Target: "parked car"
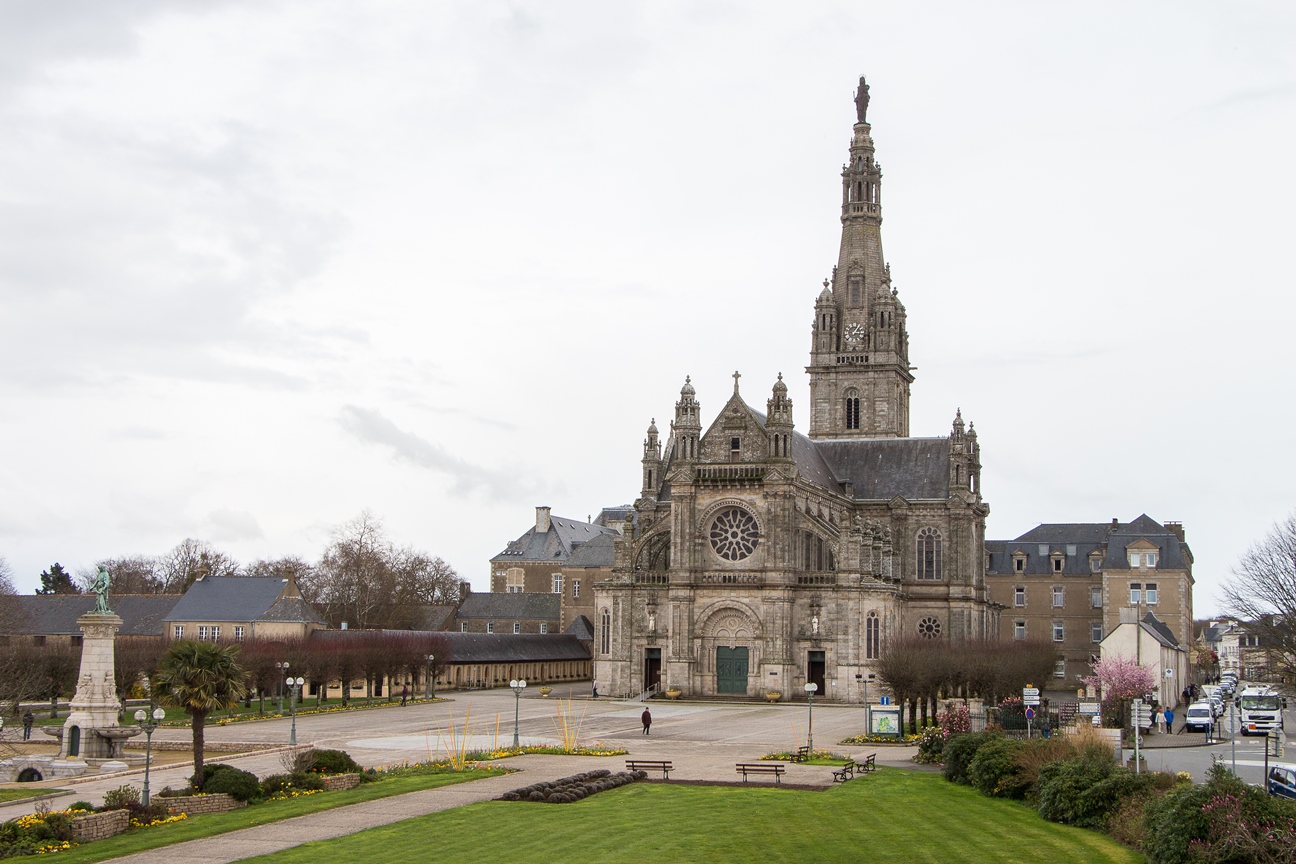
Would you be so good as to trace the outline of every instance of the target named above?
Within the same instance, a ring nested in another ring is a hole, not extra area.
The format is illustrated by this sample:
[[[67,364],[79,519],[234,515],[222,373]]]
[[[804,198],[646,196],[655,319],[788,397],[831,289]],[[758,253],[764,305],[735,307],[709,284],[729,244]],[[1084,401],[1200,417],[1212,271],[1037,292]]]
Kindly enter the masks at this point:
[[[1267,781],[1267,790],[1272,795],[1296,800],[1296,765],[1286,764],[1272,765]]]
[[[1200,701],[1190,704],[1185,716],[1185,728],[1189,731],[1198,731],[1202,732],[1209,731],[1214,721],[1214,714],[1210,703],[1206,701]]]

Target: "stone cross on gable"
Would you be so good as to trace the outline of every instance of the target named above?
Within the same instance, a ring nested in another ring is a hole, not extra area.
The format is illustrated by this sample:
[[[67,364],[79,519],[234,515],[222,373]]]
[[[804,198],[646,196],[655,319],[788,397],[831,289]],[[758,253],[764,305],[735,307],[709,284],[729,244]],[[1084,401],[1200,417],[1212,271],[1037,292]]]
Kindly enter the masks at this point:
[[[735,394],[739,393],[739,379],[741,376],[740,372],[736,371],[734,372],[732,377],[733,377],[735,381]]]

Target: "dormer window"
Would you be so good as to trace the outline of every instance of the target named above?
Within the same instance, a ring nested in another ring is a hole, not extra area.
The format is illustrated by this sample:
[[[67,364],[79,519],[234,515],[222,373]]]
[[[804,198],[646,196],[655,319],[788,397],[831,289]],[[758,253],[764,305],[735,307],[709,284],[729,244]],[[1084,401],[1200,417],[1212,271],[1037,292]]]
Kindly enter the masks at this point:
[[[1054,552],[1050,558],[1051,564],[1051,571],[1055,574],[1061,574],[1064,570],[1065,559],[1061,552]]]
[[[1090,571],[1096,573],[1101,571],[1102,558],[1100,553],[1095,552],[1090,555],[1089,559]]]
[[[1026,556],[1021,551],[1013,554],[1013,571],[1017,573],[1025,573]]]

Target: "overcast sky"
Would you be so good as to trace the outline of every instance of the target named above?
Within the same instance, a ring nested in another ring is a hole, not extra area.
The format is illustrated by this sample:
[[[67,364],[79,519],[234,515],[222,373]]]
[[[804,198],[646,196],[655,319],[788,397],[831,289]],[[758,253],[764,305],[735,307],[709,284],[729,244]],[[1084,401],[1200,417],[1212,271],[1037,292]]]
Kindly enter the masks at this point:
[[[7,0],[0,7],[0,550],[25,591],[54,560],[75,571],[105,556],[163,552],[187,536],[207,539],[242,560],[293,554],[316,559],[332,526],[370,507],[396,539],[442,556],[484,591],[490,558],[531,524],[537,503],[576,519],[637,497],[643,432],[653,416],[664,430],[685,375],[692,375],[707,424],[728,396],[738,368],[747,402],[761,409],[778,372],[785,374],[800,430],[808,425],[807,363],[814,300],[837,257],[840,191],[859,74],[869,76],[874,141],[883,167],[884,248],[908,315],[913,364],[912,435],[946,435],[957,407],[981,434],[990,538],[1013,538],[1041,521],[1182,520],[1196,557],[1197,613],[1207,614],[1238,555],[1296,506],[1292,243],[1296,194],[1296,9],[1289,3],[909,3],[205,2]]]

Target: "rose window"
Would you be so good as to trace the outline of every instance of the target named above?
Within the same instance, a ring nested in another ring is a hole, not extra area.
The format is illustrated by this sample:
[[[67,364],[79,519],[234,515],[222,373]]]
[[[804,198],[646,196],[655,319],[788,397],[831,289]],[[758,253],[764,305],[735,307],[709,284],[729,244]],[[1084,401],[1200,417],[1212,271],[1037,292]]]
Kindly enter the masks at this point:
[[[738,561],[746,558],[753,553],[758,543],[759,531],[754,517],[743,509],[732,507],[720,512],[714,519],[710,528],[710,542],[717,555],[723,559],[731,561]]]
[[[922,618],[918,623],[918,634],[924,638],[931,639],[939,637],[941,633],[941,624],[938,618],[931,617]]]

